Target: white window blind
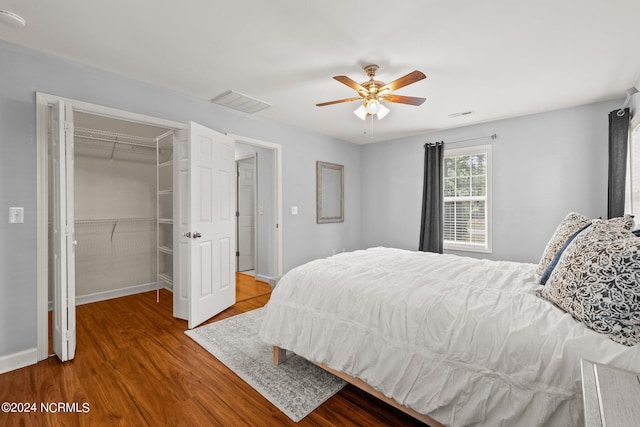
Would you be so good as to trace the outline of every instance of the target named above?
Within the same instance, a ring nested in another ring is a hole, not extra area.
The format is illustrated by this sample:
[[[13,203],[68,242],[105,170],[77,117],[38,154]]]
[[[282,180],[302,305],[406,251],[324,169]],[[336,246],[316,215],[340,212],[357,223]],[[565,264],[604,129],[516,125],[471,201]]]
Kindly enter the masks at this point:
[[[444,249],[451,249],[490,252],[491,248],[489,212],[490,180],[490,146],[480,146],[467,148],[446,150],[444,156]]]

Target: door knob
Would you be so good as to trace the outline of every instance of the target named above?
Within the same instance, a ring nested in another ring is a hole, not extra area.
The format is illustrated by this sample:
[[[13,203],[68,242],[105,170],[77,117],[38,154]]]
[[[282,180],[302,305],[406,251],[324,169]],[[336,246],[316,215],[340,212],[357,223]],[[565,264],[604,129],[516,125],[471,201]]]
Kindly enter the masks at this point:
[[[194,232],[193,235],[193,239],[196,239],[202,237],[201,233],[198,232]]]
[[[185,232],[187,233],[183,233],[183,236],[187,238],[191,238],[191,233],[189,232]]]

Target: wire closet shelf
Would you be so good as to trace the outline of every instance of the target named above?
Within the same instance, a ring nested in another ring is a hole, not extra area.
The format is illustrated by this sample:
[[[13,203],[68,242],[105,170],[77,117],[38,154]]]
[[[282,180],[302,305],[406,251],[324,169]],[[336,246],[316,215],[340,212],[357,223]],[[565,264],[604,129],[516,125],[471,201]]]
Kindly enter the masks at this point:
[[[102,130],[79,127],[74,127],[74,137],[89,140],[118,144],[140,147],[152,150],[156,150],[156,138],[150,138]]]

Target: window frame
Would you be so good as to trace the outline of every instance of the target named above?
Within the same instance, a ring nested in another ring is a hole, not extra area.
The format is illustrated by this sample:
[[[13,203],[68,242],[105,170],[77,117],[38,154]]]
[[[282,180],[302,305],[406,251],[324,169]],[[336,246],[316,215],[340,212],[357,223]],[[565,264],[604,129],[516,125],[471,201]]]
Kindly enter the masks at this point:
[[[625,197],[625,214],[630,214],[635,216],[636,223],[633,229],[637,229],[640,224],[640,212],[636,212],[633,201],[634,193],[637,193],[640,189],[635,187],[640,186],[640,176],[636,176],[634,172],[634,164],[640,160],[635,158],[634,154],[638,154],[634,146],[636,144],[640,144],[640,115],[636,114],[632,118],[630,122],[628,139],[626,176]]]
[[[492,253],[492,153],[492,145],[489,144],[485,145],[479,145],[460,148],[455,148],[449,149],[445,147],[443,158],[443,163],[447,158],[474,155],[486,155],[486,195],[484,196],[485,204],[486,242],[484,245],[480,245],[472,243],[454,242],[445,240],[443,246],[445,250],[474,252],[481,253]],[[443,236],[444,234],[445,210],[445,202],[452,201],[471,201],[479,196],[448,197],[444,196],[444,175],[443,177]]]

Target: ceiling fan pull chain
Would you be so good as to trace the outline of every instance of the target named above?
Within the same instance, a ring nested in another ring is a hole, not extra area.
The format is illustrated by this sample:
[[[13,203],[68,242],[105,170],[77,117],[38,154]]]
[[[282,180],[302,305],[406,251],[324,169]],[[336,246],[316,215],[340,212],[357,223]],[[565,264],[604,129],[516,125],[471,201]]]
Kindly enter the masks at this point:
[[[374,140],[374,115],[370,115],[371,121],[371,134],[370,139]]]

